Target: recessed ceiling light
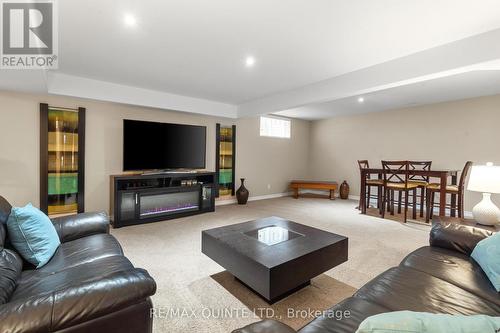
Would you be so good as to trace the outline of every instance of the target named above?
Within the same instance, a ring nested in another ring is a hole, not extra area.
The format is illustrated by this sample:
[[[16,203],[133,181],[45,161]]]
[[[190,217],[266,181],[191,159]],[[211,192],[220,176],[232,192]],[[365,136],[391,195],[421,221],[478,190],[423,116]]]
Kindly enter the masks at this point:
[[[246,67],[250,67],[254,66],[256,61],[254,57],[250,56],[249,56],[245,59],[245,63]]]
[[[129,26],[131,27],[136,26],[137,22],[135,17],[133,15],[129,14],[125,14],[124,17],[124,21],[125,25]]]
[[[359,103],[363,103],[365,99],[363,98],[365,97],[359,97],[358,100]]]

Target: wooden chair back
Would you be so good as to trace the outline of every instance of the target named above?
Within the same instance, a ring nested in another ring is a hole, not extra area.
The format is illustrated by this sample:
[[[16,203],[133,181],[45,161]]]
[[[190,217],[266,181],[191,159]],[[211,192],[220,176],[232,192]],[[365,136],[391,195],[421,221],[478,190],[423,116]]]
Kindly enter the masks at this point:
[[[465,186],[465,182],[469,172],[473,164],[473,162],[471,161],[467,161],[462,171],[459,182],[459,191],[463,191]]]
[[[362,169],[367,169],[369,168],[369,164],[368,160],[357,160],[358,164],[360,172],[361,172]],[[366,179],[371,179],[370,174],[367,174],[366,177]]]
[[[410,171],[416,170],[420,170],[429,171],[431,170],[432,161],[409,161],[409,167]],[[429,176],[417,175],[411,174],[410,172],[409,179],[409,180],[413,180],[429,182],[430,178]]]
[[[384,186],[389,182],[394,183],[404,183],[406,189],[408,185],[409,175],[409,161],[382,161]]]

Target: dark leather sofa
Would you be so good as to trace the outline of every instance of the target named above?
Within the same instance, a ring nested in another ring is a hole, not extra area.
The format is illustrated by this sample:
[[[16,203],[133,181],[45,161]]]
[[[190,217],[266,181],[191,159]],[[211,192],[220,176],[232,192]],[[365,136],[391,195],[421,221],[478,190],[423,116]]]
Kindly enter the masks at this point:
[[[435,223],[431,231],[430,238],[430,246],[423,247],[409,254],[399,265],[384,272],[357,291],[353,296],[334,306],[322,316],[317,318],[298,331],[302,333],[354,333],[362,321],[369,316],[386,312],[405,310],[424,312],[468,315],[481,314],[500,317],[500,296],[481,269],[470,256],[473,249],[478,242],[492,233],[482,229],[448,223]],[[295,333],[293,329],[277,321],[265,320],[234,331],[232,333]],[[349,318],[338,315],[346,310],[350,312]]]
[[[152,307],[150,296],[156,292],[156,283],[145,270],[135,268],[123,254],[122,248],[116,239],[109,234],[109,219],[105,213],[87,213],[52,219],[62,243],[52,258],[45,266],[36,270],[27,263],[9,246],[7,230],[4,224],[10,214],[11,206],[4,198],[0,197],[0,332],[5,333],[26,332],[24,333],[71,332],[152,332],[152,319],[149,312]]]

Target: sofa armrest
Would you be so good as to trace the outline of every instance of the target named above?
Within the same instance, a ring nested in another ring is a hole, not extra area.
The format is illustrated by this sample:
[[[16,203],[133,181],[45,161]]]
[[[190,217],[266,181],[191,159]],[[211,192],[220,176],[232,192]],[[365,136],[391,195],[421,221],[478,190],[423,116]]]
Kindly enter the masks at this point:
[[[272,320],[264,320],[251,324],[239,329],[234,330],[232,333],[296,333],[296,331],[290,327],[278,321]]]
[[[61,242],[66,242],[87,236],[103,233],[109,233],[109,216],[103,212],[101,213],[82,213],[74,215],[55,218],[52,221],[59,236]]]
[[[72,286],[59,290],[25,299],[18,299],[0,306],[0,332],[44,333],[57,331],[89,321],[123,309],[129,306],[143,302],[156,292],[156,285],[154,281],[145,270],[139,269],[113,273],[99,280]]]
[[[470,255],[477,243],[493,234],[492,232],[487,230],[470,226],[447,222],[438,222],[433,224],[430,234],[430,245],[443,248],[454,250],[467,255]]]

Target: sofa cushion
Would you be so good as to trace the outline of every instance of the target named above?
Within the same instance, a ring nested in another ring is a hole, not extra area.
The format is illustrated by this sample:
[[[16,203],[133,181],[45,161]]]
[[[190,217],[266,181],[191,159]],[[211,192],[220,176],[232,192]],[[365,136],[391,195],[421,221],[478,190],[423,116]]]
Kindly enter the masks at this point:
[[[6,223],[11,212],[12,207],[1,195],[0,198],[0,249],[4,247],[6,241],[7,231]]]
[[[52,222],[57,232],[62,243],[97,234],[104,233],[109,233],[109,218],[107,214],[102,212],[100,213],[89,212],[54,218],[53,217]]]
[[[482,314],[493,316],[500,316],[500,305],[488,301],[455,285],[426,273],[411,268],[400,266],[388,270],[369,282],[355,293],[355,297],[360,297],[383,306],[394,311],[407,310],[419,312],[425,312],[469,315]]]
[[[62,243],[50,261],[43,267],[38,270],[45,272],[57,272],[76,266],[110,256],[123,255],[123,252],[121,247],[117,240],[112,236],[108,234],[97,234],[64,243]]]
[[[296,333],[296,331],[287,325],[278,321],[270,319],[266,319],[246,326],[242,328],[232,331],[232,333]]]
[[[492,235],[492,232],[484,229],[450,222],[435,222],[432,227],[430,234],[430,246],[445,248],[452,250],[468,255],[470,255],[478,242]]]
[[[48,216],[30,204],[23,207],[13,207],[7,223],[8,234],[12,244],[20,255],[26,260],[38,268],[43,267],[52,257],[60,244],[59,237],[53,225]]]
[[[106,257],[89,262],[74,266],[58,272],[52,272],[36,270],[26,271],[23,272],[18,282],[18,287],[12,296],[12,300],[26,298],[68,288],[71,286],[94,282],[97,282],[103,278],[117,272],[132,270],[134,267],[126,257],[121,256],[114,256]]]
[[[467,255],[454,251],[437,247],[423,247],[409,254],[401,263],[401,265],[421,271],[451,283],[474,294],[494,303],[500,305],[500,298],[497,292],[493,287],[479,265]]]
[[[12,207],[8,201],[4,198],[1,195],[0,198],[0,224],[4,224],[6,223],[11,212]]]
[[[478,263],[486,275],[497,292],[500,292],[500,233],[497,233],[479,242],[472,253],[471,257]]]
[[[351,297],[329,309],[324,315],[315,319],[300,330],[299,333],[352,333],[356,331],[360,323],[366,318],[370,316],[389,311],[390,310],[378,304],[370,302],[361,298]],[[344,311],[348,311],[349,314],[346,316]]]
[[[89,332],[86,326],[75,327],[97,318],[102,318],[107,315],[126,308],[132,305],[144,302],[147,298],[156,292],[156,284],[146,271],[135,268],[131,270],[116,272],[100,278],[97,282],[91,282],[73,285],[46,293],[27,298],[13,300],[6,306],[0,306],[0,320],[2,332],[66,332]]]
[[[22,259],[13,251],[6,249],[0,249],[0,305],[8,302],[10,298],[16,287],[19,278],[21,274],[22,266],[23,266]]]
[[[5,244],[7,231],[6,230],[6,225],[2,223],[0,223],[0,249],[3,249]]]

